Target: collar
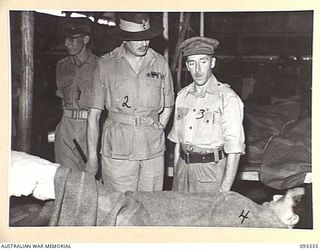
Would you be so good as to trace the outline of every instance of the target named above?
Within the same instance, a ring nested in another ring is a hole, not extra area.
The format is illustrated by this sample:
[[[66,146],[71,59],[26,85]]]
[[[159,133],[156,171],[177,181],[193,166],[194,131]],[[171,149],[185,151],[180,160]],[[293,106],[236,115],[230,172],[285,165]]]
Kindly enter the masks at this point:
[[[217,80],[213,74],[211,74],[211,75],[204,87],[205,87],[204,94],[205,95],[201,95],[198,97],[205,97],[206,93],[213,95],[214,94],[218,91],[218,87],[222,85],[222,83],[221,83]],[[186,96],[189,94],[195,95],[197,94],[196,89],[196,85],[194,81],[190,86],[189,90],[186,92]]]
[[[97,62],[97,57],[93,54],[91,50],[88,49],[88,56],[86,61],[81,64],[82,65],[86,64],[87,63],[93,65],[95,65]],[[72,57],[74,56],[70,56],[70,60],[75,64],[75,58]]]
[[[89,54],[88,52],[89,56],[87,62],[88,64],[95,65],[97,62],[97,57],[93,54],[91,50],[89,50]]]
[[[153,63],[156,58],[156,53],[153,49],[149,47],[149,48],[145,56],[144,57],[144,62],[151,63]],[[117,61],[121,61],[121,60],[125,59],[125,48],[123,42],[118,49],[117,57]]]
[[[125,50],[123,42],[118,49],[117,59],[120,60],[122,60],[125,56]]]

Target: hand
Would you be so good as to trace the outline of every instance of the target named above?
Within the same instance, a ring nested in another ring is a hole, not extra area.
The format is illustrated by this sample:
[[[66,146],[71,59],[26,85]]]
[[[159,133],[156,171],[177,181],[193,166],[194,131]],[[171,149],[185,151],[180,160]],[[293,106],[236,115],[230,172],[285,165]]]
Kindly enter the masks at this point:
[[[92,157],[89,157],[89,158],[86,164],[85,171],[87,173],[91,175],[94,175],[95,176],[98,170],[98,159],[96,155]]]
[[[218,191],[221,192],[226,192],[230,191],[231,188],[225,187],[227,186],[222,183]]]
[[[159,121],[160,122],[154,122],[153,125],[155,129],[164,129],[165,126]]]

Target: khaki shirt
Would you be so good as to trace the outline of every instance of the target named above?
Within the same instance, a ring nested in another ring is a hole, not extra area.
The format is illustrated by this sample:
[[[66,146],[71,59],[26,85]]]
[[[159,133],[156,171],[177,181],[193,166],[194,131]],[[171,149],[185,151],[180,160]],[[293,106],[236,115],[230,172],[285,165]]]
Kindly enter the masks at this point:
[[[175,109],[174,124],[168,138],[175,143],[181,143],[207,149],[213,149],[222,147],[226,153],[239,153],[244,154],[245,147],[244,140],[244,132],[242,123],[243,117],[243,104],[241,100],[233,90],[225,84],[218,82],[216,78],[212,75],[207,82],[204,96],[196,96],[195,83],[190,84],[179,92],[177,97]]]
[[[173,81],[167,61],[150,47],[144,58],[139,73],[135,72],[130,65],[125,56],[125,51],[123,45],[110,53],[101,57],[95,74],[94,86],[91,99],[90,108],[102,109],[105,107],[110,112],[138,117],[154,115],[157,117],[164,107],[172,107],[174,103]],[[104,128],[102,139],[102,147],[101,151],[104,156],[121,159],[137,160],[150,159],[162,155],[165,149],[165,141],[163,128],[159,122],[146,126],[134,126],[107,119]]]
[[[75,63],[73,56],[69,56],[61,60],[57,63],[56,78],[57,86],[57,90],[56,95],[62,98],[62,109],[76,109],[80,110],[86,107],[89,100],[92,86],[93,78],[94,71],[97,64],[98,59],[95,55],[90,52],[89,56],[86,62],[80,66]]]

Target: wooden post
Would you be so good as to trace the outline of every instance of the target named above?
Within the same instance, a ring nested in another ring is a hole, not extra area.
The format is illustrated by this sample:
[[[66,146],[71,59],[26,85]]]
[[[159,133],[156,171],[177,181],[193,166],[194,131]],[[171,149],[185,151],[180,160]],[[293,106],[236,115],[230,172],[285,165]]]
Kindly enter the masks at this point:
[[[172,62],[171,63],[171,71],[173,75],[174,73],[175,75],[177,66],[181,65],[182,61],[180,55],[180,53],[179,46],[184,39],[189,28],[190,19],[191,17],[191,13],[185,13],[185,16],[183,15],[184,13],[181,13],[180,16],[180,27],[179,36],[177,42],[175,51]],[[180,72],[177,72],[177,80],[176,84],[175,89],[177,92],[181,89],[181,81],[180,83],[181,78],[180,76],[182,67],[179,68]]]
[[[204,35],[204,12],[200,12],[200,36],[203,37]]]
[[[33,91],[34,62],[33,56],[34,36],[34,12],[30,11],[23,11],[21,18],[21,28],[22,50],[21,77],[21,89],[19,101],[19,109],[18,132],[18,140],[17,144],[19,150],[30,153],[31,149],[32,121],[32,113]]]
[[[163,35],[165,40],[168,41],[169,41],[169,13],[167,12],[163,12],[163,24],[164,30]],[[167,45],[164,52],[164,56],[169,62],[169,48]]]
[[[182,63],[182,56],[179,50],[178,67],[176,73],[176,85],[177,93],[181,88],[181,79]],[[179,18],[179,35],[181,36],[182,25],[184,20],[184,14],[185,13],[181,12]],[[180,44],[182,40],[177,42]]]

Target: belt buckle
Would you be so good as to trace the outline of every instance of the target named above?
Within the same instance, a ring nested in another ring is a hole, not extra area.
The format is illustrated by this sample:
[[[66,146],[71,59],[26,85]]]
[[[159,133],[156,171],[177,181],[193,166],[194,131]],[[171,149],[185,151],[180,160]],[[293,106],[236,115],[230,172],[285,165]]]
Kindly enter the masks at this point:
[[[185,160],[186,164],[189,164],[190,162],[189,151],[187,151],[186,154],[186,159]]]
[[[75,119],[77,118],[77,110],[74,110],[73,108],[72,113],[72,118]]]
[[[141,121],[140,117],[134,117],[134,125],[137,126],[141,125]]]
[[[82,111],[80,110],[81,111],[76,110],[72,110],[72,118],[77,119],[82,119]]]

